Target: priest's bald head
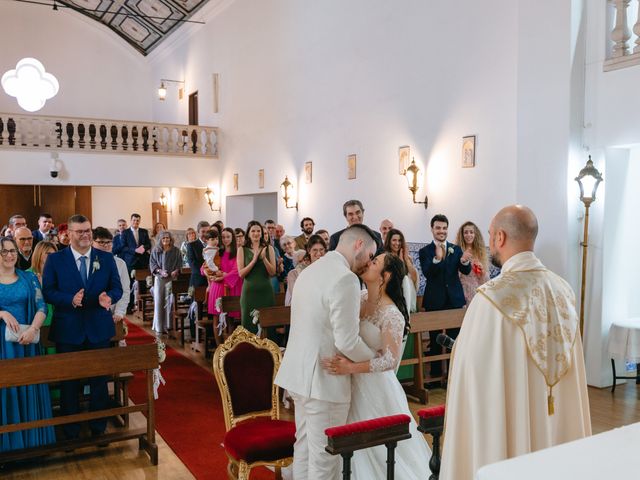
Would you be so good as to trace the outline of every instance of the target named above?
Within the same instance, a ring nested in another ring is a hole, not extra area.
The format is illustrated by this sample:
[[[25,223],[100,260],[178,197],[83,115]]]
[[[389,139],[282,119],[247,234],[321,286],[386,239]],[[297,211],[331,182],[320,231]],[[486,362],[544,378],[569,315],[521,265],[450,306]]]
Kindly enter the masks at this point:
[[[489,244],[492,263],[500,268],[509,258],[519,253],[533,250],[538,231],[538,224],[537,219],[532,210],[525,206],[521,205],[511,205],[502,209],[496,214],[491,223],[489,231]]]

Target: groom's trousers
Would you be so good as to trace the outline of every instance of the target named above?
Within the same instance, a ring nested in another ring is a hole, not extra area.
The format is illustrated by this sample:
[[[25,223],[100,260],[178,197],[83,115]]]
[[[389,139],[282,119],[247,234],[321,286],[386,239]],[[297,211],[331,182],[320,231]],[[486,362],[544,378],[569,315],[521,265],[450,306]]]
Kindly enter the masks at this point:
[[[324,432],[326,428],[346,424],[349,408],[349,403],[336,403],[309,398],[290,392],[295,404],[296,441],[294,447],[293,480],[334,480],[340,477],[341,457],[332,455],[326,452],[327,438]]]

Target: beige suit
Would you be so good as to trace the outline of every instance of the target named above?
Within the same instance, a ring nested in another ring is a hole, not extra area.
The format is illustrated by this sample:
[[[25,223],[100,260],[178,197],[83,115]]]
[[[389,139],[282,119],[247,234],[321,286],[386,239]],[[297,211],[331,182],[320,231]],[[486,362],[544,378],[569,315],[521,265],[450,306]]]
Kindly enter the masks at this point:
[[[307,478],[316,480],[333,479],[339,472],[339,457],[332,457],[323,450],[326,443],[325,428],[346,423],[351,393],[351,378],[347,375],[330,375],[321,366],[321,359],[330,357],[339,352],[356,362],[369,360],[375,355],[359,336],[360,287],[357,277],[350,269],[346,259],[338,252],[332,251],[302,271],[297,280],[291,306],[291,326],[287,348],[275,383],[291,392],[296,406],[296,444],[294,452],[294,479],[301,480]]]

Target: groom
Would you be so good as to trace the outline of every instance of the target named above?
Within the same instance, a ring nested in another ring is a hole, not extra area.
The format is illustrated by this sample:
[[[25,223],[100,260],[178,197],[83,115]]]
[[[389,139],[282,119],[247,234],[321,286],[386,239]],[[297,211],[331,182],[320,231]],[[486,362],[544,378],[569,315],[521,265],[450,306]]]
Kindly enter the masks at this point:
[[[297,279],[291,306],[291,329],[284,359],[275,380],[276,384],[289,391],[295,403],[296,441],[294,448],[293,479],[333,480],[339,476],[340,459],[325,452],[326,438],[324,431],[327,427],[345,424],[350,406],[351,380],[350,375],[331,375],[322,368],[320,361],[339,352],[355,362],[365,361],[373,358],[374,354],[359,336],[360,287],[357,275],[366,269],[378,247],[374,233],[366,225],[356,224],[344,230],[335,251],[330,252],[304,270]]]

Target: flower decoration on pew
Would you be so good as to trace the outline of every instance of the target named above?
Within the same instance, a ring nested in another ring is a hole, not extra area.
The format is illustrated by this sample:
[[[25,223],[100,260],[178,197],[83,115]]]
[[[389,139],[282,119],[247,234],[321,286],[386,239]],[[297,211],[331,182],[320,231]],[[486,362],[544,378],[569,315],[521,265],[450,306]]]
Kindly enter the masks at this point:
[[[226,312],[223,311],[222,306],[222,297],[218,297],[216,300],[215,305],[216,310],[219,312],[218,323],[218,335],[221,336],[223,331],[227,328],[226,316]]]
[[[165,386],[166,382],[162,375],[160,371],[161,367],[159,364],[158,368],[153,370],[153,386],[154,398],[156,401],[159,397],[158,390],[161,384]],[[158,353],[158,359],[159,363],[163,363],[166,359],[166,347],[165,343],[160,340],[156,338],[157,349]]]
[[[250,314],[252,318],[252,322],[253,324],[258,326],[257,336],[261,336],[261,328],[259,322],[259,310],[255,309],[250,312]]]
[[[1,83],[4,90],[8,95],[16,98],[18,103],[21,108],[29,112],[34,112],[39,110],[45,105],[46,101],[54,97],[58,92],[59,88],[59,84],[55,76],[45,71],[43,64],[35,58],[22,58],[16,65],[16,68],[8,71],[2,76]]]

